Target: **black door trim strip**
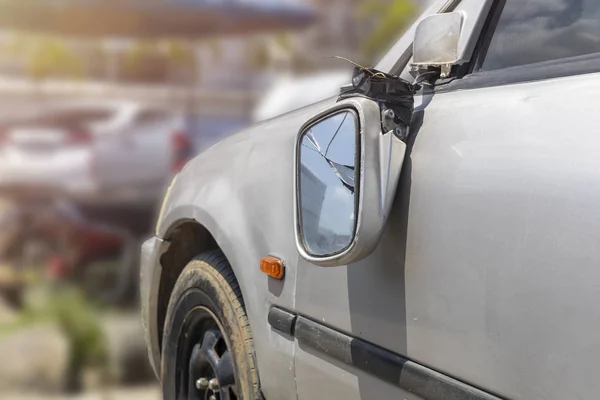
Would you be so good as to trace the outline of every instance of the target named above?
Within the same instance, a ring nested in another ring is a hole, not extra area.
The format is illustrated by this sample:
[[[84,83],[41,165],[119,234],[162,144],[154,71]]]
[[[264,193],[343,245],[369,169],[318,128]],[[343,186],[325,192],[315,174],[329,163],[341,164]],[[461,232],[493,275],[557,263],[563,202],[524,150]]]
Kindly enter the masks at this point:
[[[500,398],[423,366],[385,349],[360,339],[353,337],[305,317],[273,306],[269,313],[269,324],[272,320],[272,313],[280,316],[287,315],[282,320],[293,321],[294,326],[291,330],[292,334],[298,341],[300,345],[308,346],[333,358],[367,373],[427,400],[500,400]],[[290,334],[289,328],[283,333]],[[273,329],[278,329],[272,324]]]
[[[293,336],[297,316],[293,313],[287,311],[277,307],[271,307],[268,314],[268,320],[269,324],[273,329],[285,334]]]

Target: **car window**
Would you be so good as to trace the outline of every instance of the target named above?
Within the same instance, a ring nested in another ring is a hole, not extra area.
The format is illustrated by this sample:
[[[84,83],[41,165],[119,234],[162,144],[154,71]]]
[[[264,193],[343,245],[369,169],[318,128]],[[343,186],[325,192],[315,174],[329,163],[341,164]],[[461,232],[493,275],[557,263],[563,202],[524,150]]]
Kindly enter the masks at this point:
[[[586,55],[600,53],[600,0],[505,0],[494,32],[484,57],[480,70],[485,71],[494,70]]]
[[[134,121],[135,124],[149,124],[158,122],[167,118],[169,114],[165,110],[151,109],[146,109],[140,111],[137,115]]]
[[[12,126],[33,126],[56,127],[74,127],[72,126],[85,127],[97,123],[106,121],[114,115],[114,110],[102,108],[103,109],[89,109],[59,109],[49,110],[35,116],[23,118],[14,122]]]

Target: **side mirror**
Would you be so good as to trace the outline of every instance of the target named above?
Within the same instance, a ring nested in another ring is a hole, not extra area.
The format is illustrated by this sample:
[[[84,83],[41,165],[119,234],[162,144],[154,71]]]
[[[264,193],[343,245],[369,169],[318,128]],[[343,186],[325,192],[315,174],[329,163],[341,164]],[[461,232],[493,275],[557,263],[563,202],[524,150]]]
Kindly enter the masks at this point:
[[[453,13],[434,14],[423,19],[417,26],[413,46],[413,60],[412,65],[413,69],[420,70],[433,66],[442,68],[442,74],[448,73],[452,65],[458,64],[461,60],[459,54],[459,46],[463,21],[463,14],[459,12],[451,12]]]
[[[371,99],[360,97],[353,97],[340,101],[305,124],[299,134],[296,146],[295,196],[296,216],[296,239],[298,250],[303,257],[312,263],[323,266],[343,265],[360,260],[368,255],[375,249],[381,236],[392,204],[405,155],[406,145],[391,131],[382,133],[382,120],[380,105]]]

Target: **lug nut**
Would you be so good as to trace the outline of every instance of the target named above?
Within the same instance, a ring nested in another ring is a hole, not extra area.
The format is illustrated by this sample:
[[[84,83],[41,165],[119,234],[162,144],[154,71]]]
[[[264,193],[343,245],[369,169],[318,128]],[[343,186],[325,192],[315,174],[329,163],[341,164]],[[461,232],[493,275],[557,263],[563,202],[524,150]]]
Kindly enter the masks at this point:
[[[209,389],[215,391],[219,389],[219,383],[217,379],[218,378],[212,378],[208,383],[208,385]]]
[[[209,381],[204,377],[200,378],[196,381],[196,388],[199,390],[206,390],[209,386]]]

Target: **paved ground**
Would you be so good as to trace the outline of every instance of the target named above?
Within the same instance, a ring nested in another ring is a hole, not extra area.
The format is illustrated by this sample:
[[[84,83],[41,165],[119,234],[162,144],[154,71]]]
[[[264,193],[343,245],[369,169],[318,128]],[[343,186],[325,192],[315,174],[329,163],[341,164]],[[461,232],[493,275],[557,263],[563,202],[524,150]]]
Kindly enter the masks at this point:
[[[31,387],[41,390],[60,391],[67,367],[67,357],[68,345],[65,339],[55,327],[47,325],[39,325],[22,331],[4,336],[0,341],[0,351],[3,361],[0,365],[0,391],[20,390]]]
[[[9,392],[23,396],[23,392],[32,393],[31,399],[36,399],[33,393],[60,393],[64,387],[67,374],[69,347],[68,342],[59,329],[53,323],[43,323],[20,328],[13,332],[0,332],[0,354],[2,358],[0,365],[0,399],[6,399]],[[107,342],[109,364],[110,382],[115,385],[153,385],[156,381],[148,361],[140,318],[136,312],[110,314],[102,318],[101,323]],[[99,387],[93,378],[88,382],[83,384],[92,391]],[[143,387],[139,393],[154,393],[149,387]],[[75,399],[100,398],[98,393],[88,397],[75,397]],[[135,399],[158,398],[145,396],[131,398]],[[65,398],[59,396],[43,398]],[[14,397],[26,399],[30,397]],[[150,386],[156,391],[156,386]]]

